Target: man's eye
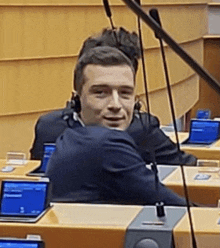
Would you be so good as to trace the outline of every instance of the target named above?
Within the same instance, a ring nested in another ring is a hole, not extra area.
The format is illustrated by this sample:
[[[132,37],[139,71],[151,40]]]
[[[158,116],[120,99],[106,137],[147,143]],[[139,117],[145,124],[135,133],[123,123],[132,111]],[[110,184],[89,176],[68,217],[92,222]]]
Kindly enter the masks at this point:
[[[134,94],[132,93],[134,92],[125,90],[120,92],[121,96],[125,97],[129,97]]]
[[[98,94],[103,94],[105,92],[102,90],[96,90],[95,93]]]
[[[103,96],[107,94],[107,91],[103,90],[95,90],[94,93],[99,96]]]

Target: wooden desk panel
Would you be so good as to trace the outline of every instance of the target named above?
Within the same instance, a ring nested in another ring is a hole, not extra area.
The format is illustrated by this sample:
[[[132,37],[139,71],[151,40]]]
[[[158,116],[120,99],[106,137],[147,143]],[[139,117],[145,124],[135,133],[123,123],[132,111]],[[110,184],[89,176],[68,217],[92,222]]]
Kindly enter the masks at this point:
[[[200,248],[220,248],[220,226],[218,223],[220,216],[220,208],[191,208],[193,223],[197,245]],[[188,217],[187,213],[178,223],[174,229],[174,239],[176,248],[192,248],[189,224]]]
[[[18,179],[18,178],[34,180],[39,180],[39,177],[26,176],[26,174],[38,167],[40,165],[40,161],[36,160],[28,160],[26,164],[22,165],[10,165],[13,166],[15,169],[11,172],[2,172],[2,168],[6,166],[7,166],[6,161],[5,159],[0,159],[0,181],[2,181],[4,179]]]
[[[218,140],[209,147],[201,147],[187,146],[181,145],[181,150],[191,154],[195,156],[199,159],[220,160],[220,140]],[[189,134],[186,132],[179,132],[178,134],[180,143],[187,139]],[[176,141],[175,135],[173,132],[169,133],[168,132],[166,133],[175,143]]]
[[[187,186],[188,191],[190,200],[197,203],[205,204],[210,205],[217,206],[218,201],[220,198],[220,178],[219,169],[215,167],[189,167],[185,166],[184,169]],[[168,187],[177,193],[184,196],[182,175],[180,167],[174,171],[163,180],[163,183]],[[197,173],[201,173],[206,174],[212,176],[207,180],[193,180]],[[207,172],[212,169],[216,170],[216,172]]]
[[[136,217],[143,207],[139,206],[102,205],[76,204],[64,204],[54,203],[53,207],[36,223],[32,224],[16,223],[6,223],[0,222],[0,230],[1,236],[16,237],[24,237],[28,234],[39,234],[45,242],[47,248],[62,248],[60,247],[70,248],[74,247],[81,248],[89,248],[93,247],[98,248],[123,248],[126,230],[131,221]]]

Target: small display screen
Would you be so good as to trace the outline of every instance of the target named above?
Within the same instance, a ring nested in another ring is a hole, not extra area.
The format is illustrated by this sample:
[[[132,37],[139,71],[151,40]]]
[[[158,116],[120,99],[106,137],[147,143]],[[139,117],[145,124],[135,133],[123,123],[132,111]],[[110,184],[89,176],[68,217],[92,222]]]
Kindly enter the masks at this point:
[[[1,207],[0,211],[2,216],[32,216],[34,217],[39,215],[45,210],[47,201],[48,182],[23,181],[2,181],[1,200]]]
[[[210,110],[206,109],[201,109],[197,111],[196,116],[197,119],[209,119],[211,115],[211,114]]]
[[[47,165],[49,160],[51,156],[55,150],[56,148],[55,144],[44,144],[44,154],[41,166],[39,171],[41,172],[45,172],[46,170]]]
[[[0,248],[43,248],[44,246],[42,241],[38,241],[22,240],[18,240],[14,239],[16,240],[6,239],[0,239]]]
[[[47,167],[48,162],[51,156],[55,150],[56,149],[56,145],[51,143],[52,144],[44,144],[44,153],[42,162],[40,167],[38,171],[39,172],[45,172]]]
[[[219,138],[220,121],[206,120],[198,120],[194,119],[196,120],[191,120],[190,135],[188,143],[202,143],[209,144],[213,142]]]

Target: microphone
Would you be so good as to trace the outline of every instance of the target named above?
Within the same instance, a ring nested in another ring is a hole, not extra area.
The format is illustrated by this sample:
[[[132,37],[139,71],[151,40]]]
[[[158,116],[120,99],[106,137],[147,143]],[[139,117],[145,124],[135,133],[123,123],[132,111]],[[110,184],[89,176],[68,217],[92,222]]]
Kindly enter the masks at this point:
[[[164,48],[163,44],[163,40],[161,38],[158,34],[159,33],[155,32],[155,37],[159,39],[161,52],[162,56],[163,64],[164,68],[165,76],[167,87],[168,95],[170,103],[171,113],[174,127],[176,138],[177,143],[177,147],[180,154],[180,150],[179,139],[177,133],[177,127],[175,114],[174,107],[174,105],[171,90],[169,76],[168,72],[168,68],[166,60]],[[150,16],[157,22],[160,27],[162,27],[158,11],[157,9],[151,9],[149,12]]]
[[[165,216],[164,205],[164,203],[160,201],[160,193],[158,189],[159,182],[158,171],[155,153],[154,144],[150,144],[152,145],[149,147],[148,147],[151,157],[152,163],[150,164],[151,168],[154,173],[155,179],[155,188],[158,193],[156,205],[156,212],[158,217],[160,217],[160,218]],[[146,76],[145,63],[144,54],[143,43],[141,27],[140,19],[138,16],[137,20],[138,24],[138,30],[140,46],[141,54],[142,65],[143,73],[144,84],[145,92],[147,106],[148,118],[149,128],[147,131],[143,122],[141,120],[143,128],[148,135],[150,135],[150,128],[151,124],[150,115],[150,110],[149,97],[147,83]],[[135,0],[136,3],[140,5],[140,0]],[[140,121],[141,119],[141,114],[140,116]]]
[[[103,0],[104,7],[107,15],[110,19],[112,15],[111,12],[109,5],[108,0]]]
[[[165,53],[164,51],[163,42],[161,38],[158,34],[159,33],[155,32],[155,37],[159,39],[162,56],[166,80],[168,93],[170,104],[171,111],[174,128],[176,139],[178,152],[179,154],[179,158],[181,157],[181,153],[178,135],[174,107],[171,90],[169,77],[168,73],[168,69],[166,61]],[[187,209],[189,218],[191,233],[192,238],[193,248],[196,248],[197,246],[194,231],[191,214],[189,200],[188,192],[186,184],[185,176],[184,171],[183,164],[180,163],[180,165],[183,181],[184,192],[186,200],[187,205]],[[158,23],[158,25],[162,26],[161,23],[158,10],[156,9],[151,9],[149,12],[150,16]]]
[[[142,67],[143,75],[144,84],[146,100],[147,107],[147,111],[149,115],[148,116],[148,121],[150,126],[150,110],[149,97],[147,83],[146,74],[145,63],[144,52],[143,43],[141,27],[140,17],[137,18],[138,26],[138,30],[140,46],[141,54]],[[141,5],[140,0],[134,0],[138,3],[137,4]]]
[[[106,14],[110,21],[111,26],[114,31],[115,27],[112,20],[112,16],[110,8],[108,1],[109,0],[103,0],[103,3]]]
[[[153,31],[157,31],[165,42],[171,47],[173,51],[179,55],[183,60],[209,84],[213,88],[220,93],[220,82],[219,82],[204,68],[200,65],[184,50],[160,27],[157,23],[142,10],[138,4],[131,0],[121,0],[126,3],[127,6],[145,22]]]
[[[150,16],[161,26],[159,27],[162,27],[158,11],[157,9],[151,9],[149,12]],[[155,33],[155,37],[159,39],[160,39],[160,37],[158,33],[156,31]]]

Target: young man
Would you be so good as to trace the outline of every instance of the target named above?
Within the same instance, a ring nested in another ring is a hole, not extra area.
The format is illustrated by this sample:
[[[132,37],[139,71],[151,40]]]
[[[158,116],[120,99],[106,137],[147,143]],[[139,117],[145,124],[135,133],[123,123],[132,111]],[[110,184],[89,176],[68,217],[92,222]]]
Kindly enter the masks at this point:
[[[178,164],[196,165],[196,158],[193,156],[183,152],[179,153],[176,146],[162,131],[159,127],[159,122],[157,118],[146,113],[139,113],[137,114],[132,114],[132,119],[130,124],[126,130],[138,146],[137,148],[142,157],[147,164],[151,163],[154,158],[158,164],[180,165]],[[41,117],[38,121],[35,127],[35,139],[32,147],[30,151],[31,155],[31,159],[36,159],[41,160],[43,156],[43,147],[44,143],[55,143],[56,140],[63,132],[67,127],[75,128],[82,125],[82,124],[78,118],[76,112],[82,115],[81,110],[84,111],[84,106],[80,107],[80,102],[76,99],[73,108],[70,103],[67,108],[55,111]],[[140,56],[139,41],[138,36],[134,33],[130,33],[121,27],[120,29],[114,31],[106,29],[98,37],[89,37],[84,43],[79,55],[80,57],[92,48],[104,46],[115,47],[125,54],[130,60],[132,64],[135,77],[138,66],[138,60]],[[74,88],[79,94],[83,85],[81,80],[74,80]],[[150,117],[150,124],[149,121],[149,115]]]
[[[146,164],[140,155],[138,148],[131,136],[125,131],[132,121],[135,102],[134,88],[135,86],[135,71],[133,65],[128,57],[123,54],[119,49],[105,46],[101,46],[90,49],[83,54],[79,59],[75,68],[74,81],[79,97],[81,106],[80,117],[80,121],[86,126],[81,126],[74,128],[67,128],[60,137],[56,140],[56,149],[49,161],[46,176],[50,178],[53,186],[53,201],[69,202],[121,204],[135,204],[152,205],[159,201],[163,201],[165,205],[186,205],[185,200],[159,183],[156,185],[154,172],[146,168]]]

